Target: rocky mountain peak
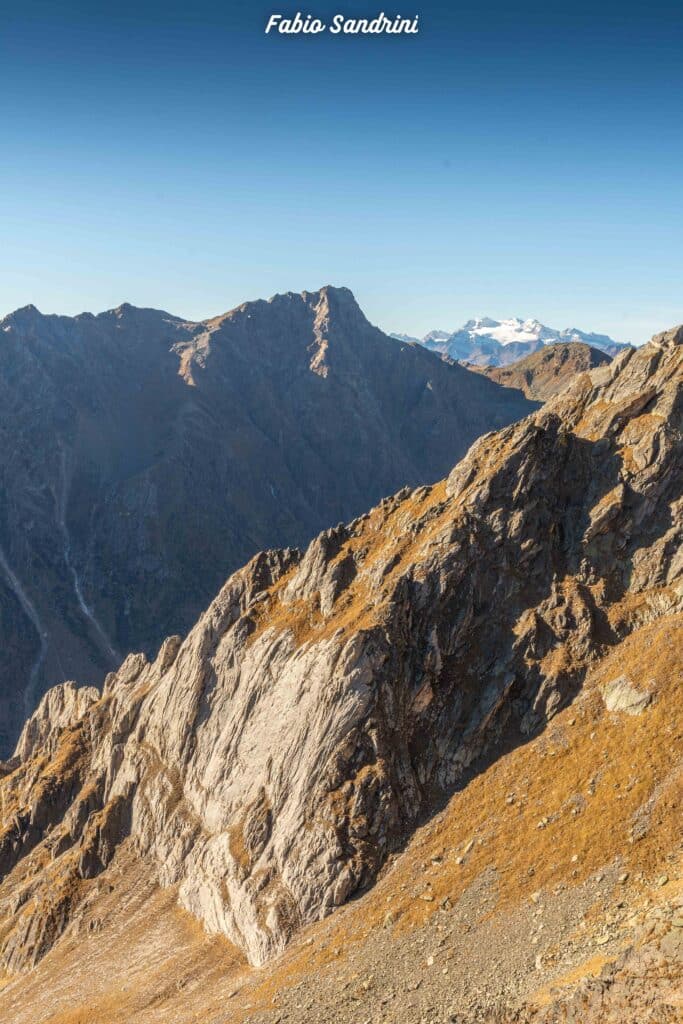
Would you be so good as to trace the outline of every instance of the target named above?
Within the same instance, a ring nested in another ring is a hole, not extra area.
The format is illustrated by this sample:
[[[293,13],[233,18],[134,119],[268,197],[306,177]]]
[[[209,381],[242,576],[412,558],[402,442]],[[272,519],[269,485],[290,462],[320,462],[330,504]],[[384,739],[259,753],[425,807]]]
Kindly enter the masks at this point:
[[[313,304],[317,306],[321,302],[326,303],[329,308],[353,310],[361,313],[360,307],[357,302],[351,290],[342,286],[325,285],[318,290],[311,293],[304,291],[301,296],[306,300],[312,300]]]
[[[653,337],[651,344],[654,346],[660,346],[665,349],[683,345],[683,325],[661,332]]]
[[[34,304],[29,304],[10,313],[0,320],[0,328],[6,332],[14,328],[20,329],[34,326],[45,318]]]
[[[0,757],[12,750],[26,715],[50,685],[67,677],[98,685],[127,650],[142,650],[150,658],[165,635],[185,634],[226,578],[260,549],[306,543],[324,526],[351,518],[403,484],[417,485],[441,477],[479,434],[516,420],[534,408],[526,399],[411,346],[399,346],[366,320],[348,289],[330,287],[245,304],[219,317],[193,324],[160,310],[124,305],[96,316],[58,317],[25,312],[6,319],[0,373],[0,437],[6,439],[0,464],[0,619],[8,642],[0,646]]]
[[[105,319],[112,318],[120,322],[135,322],[162,323],[166,321],[180,323],[186,322],[181,318],[162,310],[146,307],[137,307],[127,301],[116,307],[98,315]]]
[[[37,960],[56,942],[78,907],[82,881],[105,875],[125,844],[208,930],[225,934],[260,965],[285,948],[300,928],[320,919],[369,886],[415,826],[485,765],[534,736],[579,695],[589,672],[635,632],[683,611],[681,536],[683,333],[679,328],[576,378],[570,388],[520,423],[481,437],[441,484],[400,491],[357,519],[321,534],[306,548],[264,551],[231,577],[184,640],[171,637],[154,660],[133,654],[108,678],[100,700],[59,690],[47,695],[22,736],[17,763],[4,781],[0,862],[6,877],[21,879],[23,859],[40,847],[53,868],[23,881],[21,909],[4,939],[3,956],[13,969]],[[64,887],[68,905],[54,898]]]

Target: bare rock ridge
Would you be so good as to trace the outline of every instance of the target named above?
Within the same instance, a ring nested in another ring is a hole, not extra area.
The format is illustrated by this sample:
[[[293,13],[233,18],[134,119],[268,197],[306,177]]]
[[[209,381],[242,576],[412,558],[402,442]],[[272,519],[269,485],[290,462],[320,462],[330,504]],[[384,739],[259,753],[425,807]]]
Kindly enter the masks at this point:
[[[97,685],[129,649],[155,651],[165,635],[186,632],[229,574],[262,548],[306,543],[325,526],[351,518],[403,484],[414,485],[439,479],[479,434],[517,420],[533,408],[524,399],[441,361],[417,346],[399,345],[368,323],[348,289],[330,288],[247,303],[222,316],[195,324],[164,312],[125,305],[97,316],[44,316],[30,306],[0,320],[0,752],[9,754],[24,720],[48,685],[71,678]]]
[[[1,955],[8,970],[22,971],[39,962],[80,914],[90,878],[106,879],[125,847],[151,869],[161,887],[175,887],[180,903],[210,930],[225,934],[258,965],[282,951],[302,926],[318,921],[375,881],[388,855],[401,847],[417,823],[489,764],[535,735],[579,694],[588,670],[638,630],[682,611],[683,327],[576,378],[570,388],[524,421],[480,438],[442,484],[401,491],[360,518],[320,534],[303,554],[292,548],[262,552],[231,577],[184,641],[170,637],[152,663],[142,654],[131,655],[107,678],[102,697],[67,686],[49,692],[27,725],[1,783],[0,905],[5,907]]]
[[[540,401],[547,401],[564,389],[574,376],[599,366],[605,365],[611,362],[611,356],[604,352],[579,342],[549,344],[540,350],[508,366],[496,367],[489,366],[477,368],[490,379],[504,386],[519,389],[529,399]]]

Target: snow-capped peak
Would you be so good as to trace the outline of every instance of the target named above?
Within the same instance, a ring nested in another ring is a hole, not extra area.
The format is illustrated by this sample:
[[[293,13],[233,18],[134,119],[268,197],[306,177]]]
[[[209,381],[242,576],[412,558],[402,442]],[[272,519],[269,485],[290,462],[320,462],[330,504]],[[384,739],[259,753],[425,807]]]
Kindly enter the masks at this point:
[[[523,320],[517,317],[498,321],[486,317],[468,321],[461,330],[466,331],[473,336],[490,338],[502,345],[506,345],[517,342],[550,341],[553,336],[556,340],[556,333],[547,328],[536,319],[529,319]]]
[[[432,350],[458,360],[483,364],[500,365],[512,362],[547,345],[563,342],[582,342],[613,355],[626,346],[607,336],[569,328],[558,331],[543,324],[536,318],[523,319],[519,317],[497,320],[487,317],[481,317],[467,320],[461,328],[449,334],[443,331],[432,331],[421,339],[421,344]]]

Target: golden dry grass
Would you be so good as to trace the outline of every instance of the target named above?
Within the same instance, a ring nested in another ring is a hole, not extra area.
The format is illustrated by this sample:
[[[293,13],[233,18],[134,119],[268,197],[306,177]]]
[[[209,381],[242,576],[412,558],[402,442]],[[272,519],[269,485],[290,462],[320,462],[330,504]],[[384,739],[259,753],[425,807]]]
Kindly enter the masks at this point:
[[[141,1022],[203,1021],[228,1006],[234,1024],[273,1004],[273,997],[331,963],[343,964],[348,954],[384,926],[388,896],[399,933],[421,926],[447,896],[453,903],[490,866],[497,868],[497,912],[516,907],[536,890],[574,884],[617,859],[633,877],[643,872],[642,890],[680,843],[681,743],[683,736],[683,614],[646,626],[623,642],[594,668],[578,701],[557,716],[542,735],[504,755],[452,797],[444,811],[416,833],[404,852],[370,892],[325,922],[325,944],[296,944],[280,959],[263,971],[250,970],[226,940],[205,935],[198,923],[175,906],[176,892],[141,886],[134,880],[141,867],[123,851],[110,870],[121,880],[110,897],[99,897],[96,906],[104,917],[103,932],[77,939],[65,937],[40,965],[24,994],[41,1012],[34,1017],[52,1024],[117,1024],[125,1019]],[[606,712],[600,693],[605,684],[621,674],[655,694],[654,704],[639,716]],[[72,976],[72,996],[44,1013],[53,978]],[[644,838],[631,843],[633,821],[649,801],[649,828]],[[13,983],[0,990],[0,1019],[29,1024],[26,1014],[10,1015],[5,1009]],[[566,986],[601,966],[597,960],[566,974]],[[430,903],[415,898],[425,888],[434,896]],[[85,996],[86,966],[95,974]]]
[[[506,754],[452,797],[442,815],[419,831],[390,871],[358,902],[333,918],[323,947],[294,947],[250,993],[250,1004],[266,1007],[283,987],[288,987],[336,960],[335,949],[343,950],[341,958],[383,926],[389,901],[399,933],[422,926],[447,898],[454,903],[488,867],[497,868],[498,911],[517,906],[535,892],[561,885],[575,885],[617,859],[625,871],[651,878],[681,842],[680,812],[683,783],[681,756],[683,733],[683,614],[665,621],[647,626],[623,642],[600,663],[587,682],[584,695],[554,719],[544,734]],[[625,673],[634,684],[655,690],[655,703],[639,716],[606,712],[600,693],[601,686]],[[648,834],[632,843],[634,815],[652,798]],[[429,903],[415,898],[417,891],[426,889],[434,898]],[[550,821],[542,828],[537,827],[545,817]]]

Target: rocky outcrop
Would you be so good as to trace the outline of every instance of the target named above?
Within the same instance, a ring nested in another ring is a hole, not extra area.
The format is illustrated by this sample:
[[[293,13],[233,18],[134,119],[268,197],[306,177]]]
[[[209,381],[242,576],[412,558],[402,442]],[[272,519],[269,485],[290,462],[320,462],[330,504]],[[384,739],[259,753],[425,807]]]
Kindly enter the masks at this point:
[[[373,882],[386,858],[425,813],[498,754],[535,733],[579,692],[589,666],[634,629],[683,608],[681,513],[683,328],[576,379],[575,384],[524,422],[480,438],[443,484],[400,492],[359,519],[318,536],[303,555],[295,549],[264,552],[231,577],[184,641],[168,640],[154,662],[135,654],[108,678],[100,701],[82,700],[74,715],[72,697],[59,691],[46,697],[24,736],[45,738],[45,749],[29,742],[18,766],[0,785],[4,796],[3,871],[15,878],[29,850],[42,843],[74,901],[80,882],[104,871],[127,836],[164,886],[177,885],[180,902],[212,931],[225,933],[259,965],[283,948],[300,926],[319,919]],[[29,881],[32,900],[4,940],[15,970],[21,963],[16,940],[51,879],[44,871]],[[31,821],[36,789],[49,782],[54,791],[48,809]]]
[[[0,758],[9,754],[24,721],[48,686],[70,678],[97,685],[129,649],[152,655],[166,635],[186,632],[229,575],[262,548],[307,543],[319,530],[352,517],[401,486],[430,482],[443,475],[479,434],[519,419],[534,407],[520,397],[445,363],[417,346],[397,344],[370,325],[347,289],[328,289],[249,303],[215,319],[193,324],[163,312],[126,306],[96,316],[46,317],[30,306],[0,320],[0,591]]]
[[[557,993],[543,1006],[524,1006],[499,1024],[566,1024],[570,1021],[585,1024],[676,1024],[680,1019],[681,988],[683,983],[683,898],[679,896],[674,906],[655,907],[638,922],[633,941],[617,958],[607,961],[597,975],[591,974],[577,979],[577,984]]]
[[[606,708],[610,711],[623,712],[633,715],[639,714],[649,706],[652,700],[651,691],[636,689],[626,677],[619,677],[606,685],[603,696]]]
[[[67,682],[50,690],[41,701],[36,711],[28,720],[19,738],[15,753],[15,761],[28,761],[38,750],[43,754],[53,755],[62,731],[76,725],[91,705],[99,699],[100,693],[95,687],[79,687],[73,682]]]

